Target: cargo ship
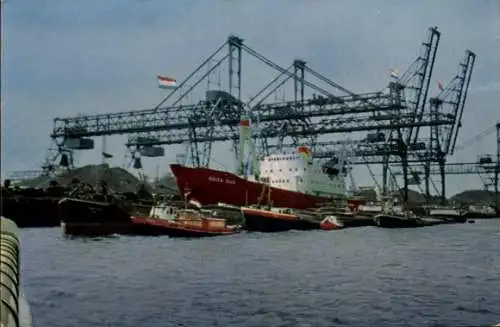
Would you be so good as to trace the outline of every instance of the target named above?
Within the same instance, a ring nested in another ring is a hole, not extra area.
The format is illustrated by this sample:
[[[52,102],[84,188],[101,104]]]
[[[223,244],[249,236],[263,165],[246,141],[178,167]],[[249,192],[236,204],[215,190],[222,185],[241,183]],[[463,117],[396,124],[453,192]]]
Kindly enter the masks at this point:
[[[263,205],[296,209],[308,209],[318,207],[340,197],[346,197],[345,181],[348,171],[348,167],[345,156],[336,157],[323,164],[313,161],[313,156],[308,146],[298,146],[294,153],[279,153],[266,156],[257,161],[248,131],[249,125],[249,119],[242,119],[240,123],[240,155],[238,167],[235,173],[202,167],[191,167],[179,164],[171,164],[170,168],[180,191],[185,200],[200,206],[211,205],[221,203],[238,206]],[[349,199],[348,204],[352,211],[363,201],[359,199]],[[251,149],[246,162],[243,161],[246,143]]]

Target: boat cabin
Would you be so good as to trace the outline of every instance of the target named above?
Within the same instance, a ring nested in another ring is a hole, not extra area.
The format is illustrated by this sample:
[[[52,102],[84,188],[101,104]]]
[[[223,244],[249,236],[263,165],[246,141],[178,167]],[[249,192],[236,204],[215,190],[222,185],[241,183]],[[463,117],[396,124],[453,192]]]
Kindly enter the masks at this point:
[[[209,217],[199,211],[192,209],[183,209],[179,210],[176,218],[176,223],[183,225],[194,227],[207,228],[222,228],[226,227],[226,221],[225,219]]]
[[[179,209],[176,207],[165,204],[158,204],[160,205],[156,205],[151,208],[149,216],[155,218],[157,218],[167,220],[171,220],[175,219]]]

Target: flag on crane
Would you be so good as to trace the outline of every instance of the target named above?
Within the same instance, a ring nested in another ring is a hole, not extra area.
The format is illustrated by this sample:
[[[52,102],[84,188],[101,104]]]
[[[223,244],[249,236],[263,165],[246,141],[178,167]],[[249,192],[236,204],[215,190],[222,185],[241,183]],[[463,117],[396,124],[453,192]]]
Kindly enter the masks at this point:
[[[444,88],[442,84],[438,81],[437,80],[437,85],[438,89],[442,92],[444,91]]]
[[[158,75],[157,78],[159,87],[163,89],[172,89],[177,87],[177,83],[176,79],[170,77],[166,77]]]
[[[395,69],[390,69],[390,76],[393,78],[397,79],[399,76],[399,71]]]

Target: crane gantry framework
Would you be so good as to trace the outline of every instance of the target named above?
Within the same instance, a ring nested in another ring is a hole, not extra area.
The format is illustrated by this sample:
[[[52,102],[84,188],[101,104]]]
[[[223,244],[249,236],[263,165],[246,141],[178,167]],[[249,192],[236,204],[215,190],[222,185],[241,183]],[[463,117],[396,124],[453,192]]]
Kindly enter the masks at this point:
[[[258,122],[259,133],[255,137],[261,139],[261,152],[269,152],[269,139],[278,139],[276,147],[282,147],[285,138],[290,138],[294,146],[305,138],[314,148],[318,135],[362,131],[386,132],[389,136],[382,147],[365,140],[363,147],[368,149],[363,152],[355,152],[356,156],[371,154],[378,157],[378,163],[389,154],[396,154],[395,147],[401,148],[401,137],[392,137],[392,131],[398,130],[405,135],[405,144],[412,150],[417,150],[422,142],[416,142],[420,127],[433,126],[448,126],[455,123],[455,117],[446,114],[425,112],[424,107],[440,36],[436,27],[430,27],[428,40],[423,45],[421,54],[410,68],[396,80],[391,82],[387,90],[363,94],[355,94],[308,67],[303,60],[295,60],[289,68],[284,68],[271,61],[244,44],[241,38],[230,36],[226,41],[155,108],[118,113],[55,119],[52,137],[62,149],[66,141],[89,137],[120,134],[131,134],[127,145],[135,150],[156,145],[183,144],[188,143],[196,165],[208,165],[213,141],[233,141],[234,149],[237,154],[236,141],[238,137],[237,125],[243,113],[249,112],[254,122]],[[242,52],[253,56],[280,73],[245,104],[241,99]],[[219,90],[208,91],[206,99],[190,105],[180,105],[182,99],[224,62],[229,62],[229,84],[226,93]],[[290,79],[294,81],[294,96],[292,101],[264,103],[269,96]],[[305,87],[317,92],[321,96],[304,99]],[[193,77],[209,63],[216,61],[197,81]],[[309,81],[309,76],[325,82],[327,89]],[[177,94],[178,98],[169,105],[164,105]],[[333,95],[334,90],[346,94],[341,96]]]
[[[476,57],[475,53],[466,49],[464,58],[459,64],[458,71],[456,75],[441,91],[438,95],[429,99],[427,104],[424,108],[424,112],[436,118],[444,116],[451,118],[454,124],[429,126],[429,130],[428,134],[422,137],[423,142],[412,143],[418,145],[415,150],[410,153],[410,161],[415,162],[421,166],[418,170],[423,171],[426,195],[430,198],[430,193],[431,175],[435,175],[432,166],[436,162],[439,166],[441,185],[440,195],[444,195],[446,186],[445,181],[446,170],[445,165],[447,156],[453,155],[455,150],[458,134],[461,127],[463,114],[466,102],[468,91]],[[416,175],[413,171],[412,175]]]
[[[442,179],[446,175],[478,175],[481,179],[486,190],[492,185],[495,193],[499,194],[500,164],[500,122],[495,125],[485,130],[465,141],[457,147],[453,144],[457,141],[453,139],[452,151],[457,151],[465,149],[473,145],[496,132],[496,155],[491,154],[482,156],[475,162],[462,163],[458,162],[441,164],[441,163],[428,166],[417,163],[413,164],[408,168],[413,176],[427,175],[440,175]],[[403,174],[401,167],[392,167],[391,171],[394,176],[398,176]],[[440,195],[444,198],[445,194],[443,188]]]
[[[377,134],[368,135],[367,139],[347,142],[351,145],[350,153],[353,158],[352,164],[360,164],[383,163],[383,190],[387,192],[388,174],[389,164],[402,163],[402,148],[408,148],[406,162],[421,163],[425,168],[425,182],[426,194],[430,194],[430,170],[431,163],[438,162],[442,167],[446,161],[446,157],[453,154],[465,106],[469,86],[476,56],[472,51],[466,50],[464,59],[460,62],[457,74],[441,91],[438,95],[427,100],[429,85],[440,35],[436,29],[431,28],[427,43],[423,43],[422,51],[423,55],[418,57],[414,64],[395,82],[391,82],[389,89],[395,94],[397,99],[400,94],[398,90],[410,91],[405,95],[406,105],[411,107],[413,112],[417,114],[418,118],[431,117],[429,121],[436,121],[446,117],[450,123],[446,124],[419,124],[411,125],[404,133],[405,137],[401,140],[393,134],[398,130],[393,128]],[[345,146],[345,142],[332,141],[316,144],[315,156],[322,158],[330,157],[339,152],[339,146]],[[429,132],[422,135],[422,127],[429,127]],[[442,193],[446,185],[442,181]],[[284,147],[293,147],[293,144],[288,144]],[[413,75],[413,79],[408,78]],[[445,170],[441,169],[442,174]],[[444,177],[440,179],[444,181]]]
[[[394,115],[388,124],[379,124],[377,128],[370,129],[377,133],[368,134],[365,138],[350,143],[354,145],[349,152],[354,159],[352,163],[359,164],[383,163],[383,192],[387,192],[388,175],[387,177],[388,166],[390,162],[422,161],[422,153],[427,143],[419,138],[420,128],[434,125],[447,126],[453,123],[453,116],[438,114],[433,116],[425,110],[425,106],[441,34],[436,27],[429,27],[427,40],[422,45],[421,52],[415,60],[405,72],[389,83],[387,92],[395,105],[401,108],[398,115]],[[326,141],[319,147],[314,149],[315,157],[329,157],[339,152],[337,141],[331,141],[329,145]],[[375,115],[367,118],[375,121],[379,118]],[[295,144],[287,144],[286,147],[295,146]],[[358,117],[351,117],[355,120]]]

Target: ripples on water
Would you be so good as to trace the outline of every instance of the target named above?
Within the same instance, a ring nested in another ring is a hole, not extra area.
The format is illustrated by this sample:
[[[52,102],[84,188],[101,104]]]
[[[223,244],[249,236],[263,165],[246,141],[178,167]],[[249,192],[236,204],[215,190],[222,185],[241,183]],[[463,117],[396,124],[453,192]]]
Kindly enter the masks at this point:
[[[162,326],[187,326],[192,327],[223,326],[420,326],[489,326],[500,321],[500,221],[492,221],[478,221],[474,224],[438,226],[415,229],[389,230],[370,227],[331,231],[291,232],[275,234],[246,233],[225,237],[186,240],[161,237],[115,237],[96,239],[72,239],[63,237],[59,229],[23,229],[22,239],[24,288],[31,305],[36,326],[66,327],[71,326]]]

